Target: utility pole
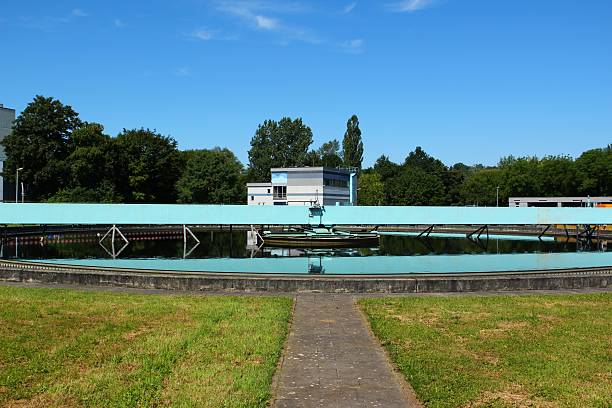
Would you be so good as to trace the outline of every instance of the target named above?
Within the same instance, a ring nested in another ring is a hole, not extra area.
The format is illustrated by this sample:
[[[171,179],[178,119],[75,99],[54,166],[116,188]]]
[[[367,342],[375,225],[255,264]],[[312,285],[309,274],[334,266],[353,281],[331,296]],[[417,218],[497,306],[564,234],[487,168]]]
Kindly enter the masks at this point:
[[[499,186],[497,186],[496,189],[496,207],[499,207]]]
[[[19,189],[19,171],[23,170],[23,167],[19,167],[21,168],[17,168],[16,173],[16,184],[15,182],[16,187],[15,199],[15,203],[18,203]]]

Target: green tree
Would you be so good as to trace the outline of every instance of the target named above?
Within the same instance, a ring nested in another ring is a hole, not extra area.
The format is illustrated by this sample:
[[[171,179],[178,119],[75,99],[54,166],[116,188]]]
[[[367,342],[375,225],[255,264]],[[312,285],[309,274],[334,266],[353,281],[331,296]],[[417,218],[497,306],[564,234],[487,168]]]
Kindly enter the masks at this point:
[[[450,166],[446,172],[443,180],[447,193],[446,203],[450,205],[458,205],[462,203],[461,190],[466,179],[474,172],[474,168],[463,163],[455,163],[454,165]]]
[[[577,187],[576,166],[574,160],[567,156],[547,156],[540,160],[538,166],[538,170],[536,184],[536,188],[539,196],[553,197],[566,196],[577,196]]]
[[[383,182],[397,175],[400,169],[399,165],[391,161],[387,155],[381,155],[376,161],[373,170],[380,175]]]
[[[394,193],[390,187],[392,180],[400,174],[402,167],[390,160],[388,156],[382,155],[376,160],[373,171],[379,175],[384,187],[384,193],[381,200],[381,205],[388,205],[392,203]]]
[[[20,167],[24,169],[20,174],[20,179],[26,186],[29,200],[38,201],[46,199],[66,185],[68,170],[64,161],[69,154],[68,142],[73,131],[82,125],[79,115],[70,107],[51,97],[47,98],[39,95],[34,98],[17,118],[15,122],[11,133],[2,142],[5,148],[7,158],[4,164],[4,176],[9,180],[14,180],[15,170]]]
[[[497,187],[502,185],[502,170],[495,168],[491,169],[481,169],[474,172],[467,177],[461,186],[460,191],[460,196],[462,204],[466,205],[483,206],[495,206],[497,203]],[[503,190],[500,190],[500,205],[505,202],[507,206],[507,196],[503,196]]]
[[[181,177],[177,182],[178,202],[183,203],[210,203],[241,204],[245,203],[245,180],[243,176],[243,166],[233,153],[227,149],[217,148],[209,150],[194,150],[182,153],[186,156],[185,168]]]
[[[119,160],[120,153],[117,149],[111,138],[103,133],[103,126],[95,123],[87,123],[73,132],[68,143],[70,152],[69,156],[65,159],[65,164],[68,171],[67,175],[66,186],[49,198],[49,201],[58,202],[121,202],[122,198],[116,189],[116,185],[121,182],[119,178],[120,165]]]
[[[441,178],[443,178],[447,168],[442,161],[436,159],[428,154],[419,146],[417,146],[414,151],[410,152],[406,158],[404,162],[404,167],[414,167],[419,168],[428,173],[433,174]]]
[[[310,128],[302,123],[301,118],[294,119],[284,117],[278,122],[271,120],[267,120],[259,126],[251,141],[251,148],[249,152],[249,180],[261,182],[269,180],[271,167],[291,167],[308,165],[308,149],[312,142],[312,132]]]
[[[595,149],[584,152],[576,161],[576,167],[578,190],[580,194],[594,196],[607,196],[612,194],[612,145],[609,145],[602,149]]]
[[[321,159],[321,165],[328,167],[336,167],[341,166],[343,162],[341,157],[340,144],[338,140],[334,139],[322,144],[320,148],[318,149],[318,153]]]
[[[336,139],[324,143],[316,150],[310,150],[307,155],[305,162],[306,165],[313,166],[338,167],[342,165],[342,159],[340,156],[340,144]]]
[[[436,159],[428,154],[418,145],[414,151],[410,152],[406,158],[403,165],[404,169],[418,169],[430,176],[430,180],[436,179],[438,180],[433,187],[437,186],[438,182],[442,184],[444,189],[444,197],[440,202],[437,197],[432,196],[432,205],[436,205],[449,204],[455,195],[454,186],[461,182],[460,173],[451,173],[441,160]]]
[[[419,206],[426,205],[440,205],[444,204],[445,198],[445,188],[440,178],[423,170],[418,167],[404,167],[398,176],[392,178],[387,183],[389,191],[393,192],[390,198],[389,204],[396,205],[415,205]]]
[[[365,171],[360,174],[358,182],[359,187],[358,200],[359,205],[381,205],[385,198],[385,187],[380,175],[374,171]]]
[[[347,122],[347,127],[342,144],[343,151],[342,152],[342,157],[345,165],[361,169],[362,165],[364,147],[363,146],[361,131],[359,127],[359,121],[357,115],[352,115],[350,119]]]
[[[122,171],[122,194],[128,202],[172,203],[176,201],[176,183],[180,175],[180,159],[176,141],[170,137],[162,135],[148,129],[142,129],[125,130],[119,134],[115,140],[116,145],[121,155],[121,160],[124,165]]]
[[[540,194],[537,183],[539,168],[539,161],[537,157],[524,157],[516,158],[512,156],[501,158],[498,168],[502,171],[502,182],[500,188],[500,193],[504,198],[509,197],[534,197]]]

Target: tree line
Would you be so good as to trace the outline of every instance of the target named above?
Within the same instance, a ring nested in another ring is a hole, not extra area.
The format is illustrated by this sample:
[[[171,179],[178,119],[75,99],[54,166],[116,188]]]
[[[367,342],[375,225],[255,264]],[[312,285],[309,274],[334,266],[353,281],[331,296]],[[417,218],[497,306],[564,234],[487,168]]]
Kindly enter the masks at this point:
[[[509,196],[544,196],[609,195],[612,176],[612,146],[586,151],[576,159],[567,156],[527,157],[503,157],[496,166],[468,165],[459,163],[448,166],[419,147],[409,153],[403,163],[395,163],[383,154],[371,168],[362,169],[364,146],[357,116],[348,119],[342,142],[334,138],[314,150],[312,130],[300,119],[284,118],[277,120],[267,120],[258,126],[251,140],[247,167],[228,148],[220,148],[179,151],[176,140],[150,129],[124,129],[114,137],[106,134],[101,124],[83,121],[74,109],[53,98],[36,96],[16,119],[11,133],[3,141],[7,158],[2,176],[14,182],[16,168],[23,168],[19,179],[25,183],[27,201],[40,202],[212,203],[241,204],[246,202],[246,181],[263,182],[270,180],[270,168],[301,166],[353,167],[360,170],[358,199],[360,205],[496,205],[499,190],[499,205],[506,205]]]
[[[14,183],[17,168],[22,168],[19,181],[24,183],[27,200],[34,202],[167,203],[210,203],[241,204],[246,202],[246,181],[270,181],[270,167],[313,165],[361,167],[363,149],[357,116],[350,117],[341,149],[339,140],[333,140],[316,149],[309,150],[312,143],[312,130],[299,119],[283,118],[279,121],[267,120],[258,127],[251,141],[248,166],[244,166],[230,149],[220,148],[179,151],[175,139],[150,129],[124,129],[115,137],[105,134],[102,124],[83,121],[74,109],[51,97],[36,96],[16,119],[11,132],[2,142],[7,157],[4,165],[3,178]]]
[[[523,157],[508,156],[500,159],[496,166],[468,165],[458,163],[448,166],[428,154],[419,147],[409,153],[404,162],[400,164],[390,161],[387,156],[381,156],[372,167],[363,171],[359,179],[360,191],[358,197],[360,205],[435,205],[490,206],[507,206],[509,197],[600,196],[608,196],[612,190],[612,144],[604,148],[590,150],[583,153],[575,160],[569,156]]]

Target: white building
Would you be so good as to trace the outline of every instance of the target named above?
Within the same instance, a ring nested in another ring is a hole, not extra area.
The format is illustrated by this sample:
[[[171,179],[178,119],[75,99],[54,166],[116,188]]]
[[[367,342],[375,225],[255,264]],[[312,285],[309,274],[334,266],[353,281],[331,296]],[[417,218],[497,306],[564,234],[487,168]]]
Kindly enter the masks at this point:
[[[8,135],[11,133],[12,126],[15,119],[15,110],[7,108],[0,104],[0,141],[4,139]],[[6,159],[4,148],[1,144],[0,147],[0,173],[3,171],[4,162]],[[4,181],[2,176],[0,175],[0,201],[4,201]]]
[[[612,197],[509,197],[509,207],[593,207],[608,206],[612,205]]]
[[[271,181],[267,183],[247,183],[248,194],[247,199],[249,205],[311,205],[315,204],[326,205],[357,205],[357,172],[353,169],[318,167],[300,167],[298,168],[271,168]]]

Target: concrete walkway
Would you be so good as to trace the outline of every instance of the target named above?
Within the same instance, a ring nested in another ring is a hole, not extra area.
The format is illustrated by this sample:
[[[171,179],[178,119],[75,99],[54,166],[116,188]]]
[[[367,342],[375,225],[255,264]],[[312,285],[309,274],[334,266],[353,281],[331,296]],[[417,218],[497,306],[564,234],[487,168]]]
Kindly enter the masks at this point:
[[[294,319],[283,361],[276,379],[276,396],[273,406],[278,407],[420,407],[409,389],[393,371],[388,362],[384,351],[372,336],[352,296],[342,295],[333,295],[301,294],[296,297]]]

